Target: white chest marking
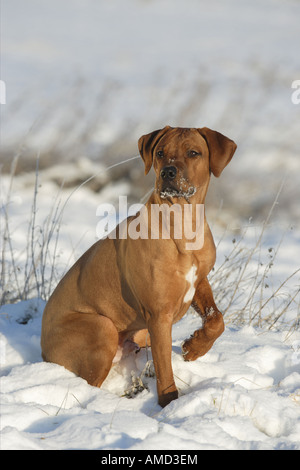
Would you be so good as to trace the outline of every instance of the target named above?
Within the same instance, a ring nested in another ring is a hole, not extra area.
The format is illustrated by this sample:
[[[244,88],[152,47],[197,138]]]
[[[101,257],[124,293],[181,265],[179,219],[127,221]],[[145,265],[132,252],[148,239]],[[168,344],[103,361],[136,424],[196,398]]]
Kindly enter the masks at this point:
[[[195,284],[197,277],[196,275],[197,271],[197,266],[193,265],[192,265],[185,278],[188,283],[190,284],[187,292],[186,293],[183,301],[186,303],[190,302],[193,298],[195,293]]]

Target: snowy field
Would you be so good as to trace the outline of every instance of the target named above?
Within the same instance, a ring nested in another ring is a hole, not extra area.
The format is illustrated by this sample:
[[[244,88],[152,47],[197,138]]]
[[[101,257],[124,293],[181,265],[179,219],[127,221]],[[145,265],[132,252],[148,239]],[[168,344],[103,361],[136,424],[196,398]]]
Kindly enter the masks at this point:
[[[131,373],[140,374],[146,362],[146,352],[140,352],[134,357],[128,357],[113,368],[101,389],[93,387],[60,366],[41,362],[39,341],[43,302],[27,301],[1,308],[2,360],[4,355],[4,374],[1,379],[1,448],[6,449],[121,449],[140,450],[263,449],[300,449],[300,372],[299,333],[291,335],[286,332],[260,332],[249,326],[241,328],[228,327],[223,335],[208,354],[195,362],[185,363],[181,355],[181,343],[199,324],[199,319],[191,312],[173,328],[173,365],[176,383],[181,396],[162,410],[157,403],[155,378],[147,378],[148,389],[130,399],[122,396],[130,384]],[[28,313],[34,317],[25,326],[17,322]]]
[[[2,38],[1,78],[7,85],[6,105],[1,105],[1,132],[0,319],[0,413],[0,449],[190,450],[215,449],[269,449],[300,450],[300,239],[299,140],[300,106],[291,102],[293,80],[300,79],[299,38],[299,0],[208,1],[150,0],[71,0],[49,2],[1,0]],[[191,310],[173,329],[173,367],[180,398],[162,410],[157,403],[155,377],[146,378],[147,388],[130,399],[123,395],[132,382],[132,374],[140,375],[151,354],[151,349],[126,358],[114,366],[101,389],[94,388],[62,367],[41,361],[40,340],[41,320],[45,301],[65,270],[96,240],[97,208],[102,202],[117,205],[119,195],[128,196],[129,203],[140,202],[153,183],[153,174],[144,178],[142,162],[136,157],[138,136],[167,124],[196,127],[207,126],[220,131],[236,141],[239,149],[220,179],[212,179],[206,211],[217,245],[217,264],[210,277],[215,297],[227,325],[224,333],[205,356],[187,364],[181,356],[181,344],[200,324],[200,318]],[[33,171],[39,154],[39,172]],[[89,184],[78,185],[95,174]]]

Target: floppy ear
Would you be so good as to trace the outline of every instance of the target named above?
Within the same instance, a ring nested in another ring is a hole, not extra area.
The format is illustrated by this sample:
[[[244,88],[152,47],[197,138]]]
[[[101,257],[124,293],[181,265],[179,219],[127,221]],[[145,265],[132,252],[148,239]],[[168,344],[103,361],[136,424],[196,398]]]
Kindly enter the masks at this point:
[[[167,126],[162,129],[154,131],[148,134],[141,137],[138,141],[138,146],[140,154],[144,162],[145,166],[145,174],[148,174],[151,168],[153,160],[153,152],[154,148],[161,138],[170,127],[171,126]]]
[[[205,127],[198,129],[199,133],[204,137],[207,143],[209,149],[210,163],[210,168],[214,176],[218,177],[230,161],[234,154],[237,147],[234,141],[225,136],[218,132]]]

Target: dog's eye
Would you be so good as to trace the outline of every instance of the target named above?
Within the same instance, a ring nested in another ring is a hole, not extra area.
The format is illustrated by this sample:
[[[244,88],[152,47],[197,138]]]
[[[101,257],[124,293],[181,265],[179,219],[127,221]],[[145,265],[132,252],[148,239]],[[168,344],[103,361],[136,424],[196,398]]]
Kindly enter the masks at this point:
[[[157,157],[162,158],[164,155],[162,150],[157,151],[157,155],[156,153]]]
[[[191,157],[195,157],[202,154],[200,154],[200,153],[194,150],[190,150],[188,153],[188,156]]]

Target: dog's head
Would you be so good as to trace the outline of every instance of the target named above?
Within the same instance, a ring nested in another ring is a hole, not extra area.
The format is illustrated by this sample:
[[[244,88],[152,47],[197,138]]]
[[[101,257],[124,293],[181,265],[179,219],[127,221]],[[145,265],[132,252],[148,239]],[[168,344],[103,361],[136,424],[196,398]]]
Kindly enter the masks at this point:
[[[149,173],[152,163],[156,174],[156,183],[155,188],[161,198],[183,198],[188,200],[202,188],[206,192],[211,171],[217,178],[230,161],[237,147],[233,141],[220,133],[207,128],[174,128],[167,126],[162,129],[154,131],[141,137],[138,142],[139,150],[145,165],[145,174]]]

